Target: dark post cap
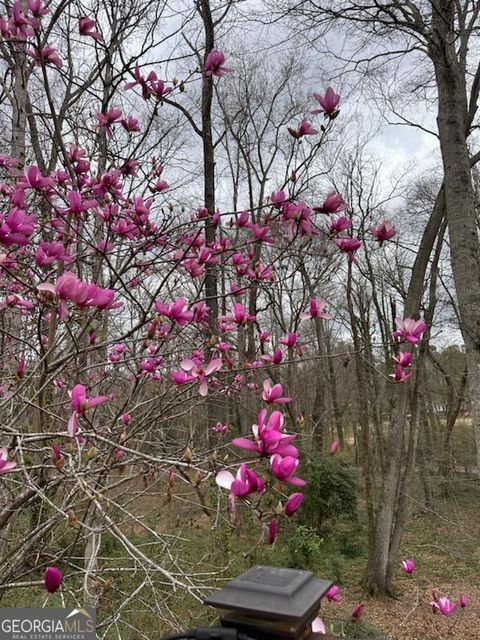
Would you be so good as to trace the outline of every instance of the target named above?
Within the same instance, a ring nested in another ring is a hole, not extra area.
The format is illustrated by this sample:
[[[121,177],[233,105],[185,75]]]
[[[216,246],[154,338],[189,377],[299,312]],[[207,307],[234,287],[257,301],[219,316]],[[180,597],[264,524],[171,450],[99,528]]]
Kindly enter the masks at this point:
[[[321,599],[333,583],[316,577],[312,572],[292,569],[257,565],[233,580],[220,590],[205,600],[205,604],[219,609],[223,623],[253,628],[256,620],[265,621],[260,625],[265,631],[270,628],[284,631],[277,635],[299,637],[317,614]],[[266,622],[271,620],[272,626]]]

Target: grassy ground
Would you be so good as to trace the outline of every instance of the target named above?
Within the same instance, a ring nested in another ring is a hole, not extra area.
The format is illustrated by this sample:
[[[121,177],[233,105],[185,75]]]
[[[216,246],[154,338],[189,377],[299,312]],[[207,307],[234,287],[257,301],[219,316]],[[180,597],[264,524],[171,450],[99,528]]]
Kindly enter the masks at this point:
[[[207,587],[215,583],[219,586],[255,564],[266,564],[310,569],[320,576],[334,581],[342,588],[343,600],[340,604],[324,602],[321,614],[332,632],[352,638],[403,640],[480,640],[480,547],[478,543],[480,528],[480,481],[463,475],[451,481],[447,495],[436,486],[433,504],[426,508],[421,494],[410,496],[411,515],[402,545],[402,558],[414,558],[418,569],[412,577],[406,577],[399,569],[394,587],[398,595],[397,600],[375,600],[365,598],[360,586],[366,559],[364,531],[361,522],[339,522],[322,536],[297,521],[284,528],[273,547],[265,546],[255,523],[246,512],[241,531],[232,531],[227,525],[213,530],[211,520],[192,507],[188,495],[180,495],[159,513],[153,509],[148,522],[160,533],[178,535],[175,545],[169,549],[169,554],[133,524],[128,531],[129,539],[141,546],[142,551],[161,565],[174,570],[180,560],[184,570],[190,569],[196,583],[203,581]],[[107,536],[101,548],[102,583],[107,585],[101,599],[98,616],[101,620],[115,612],[133,588],[139,588],[137,596],[127,603],[121,621],[111,627],[106,637],[110,639],[135,640],[142,638],[157,640],[174,626],[180,629],[214,622],[215,614],[183,591],[172,589],[168,582],[158,577],[151,583],[142,585],[144,573],[128,559],[119,541]],[[458,600],[460,593],[467,593],[470,606],[449,619],[433,614],[429,606],[431,589]],[[39,606],[46,597],[40,587],[6,594],[0,606]],[[354,606],[360,602],[366,602],[364,621],[359,625],[345,625]],[[62,606],[61,595],[54,594],[47,606]],[[107,567],[119,566],[129,570],[109,571]],[[218,567],[227,567],[219,576]]]

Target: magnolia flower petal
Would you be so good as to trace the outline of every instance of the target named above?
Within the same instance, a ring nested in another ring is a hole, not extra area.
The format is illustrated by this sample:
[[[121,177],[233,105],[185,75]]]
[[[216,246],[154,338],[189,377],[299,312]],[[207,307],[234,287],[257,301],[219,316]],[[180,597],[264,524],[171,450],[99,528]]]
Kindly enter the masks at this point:
[[[311,627],[313,633],[326,634],[326,631],[325,626],[321,618],[320,617],[316,617],[313,621]]]
[[[232,473],[226,470],[222,470],[217,474],[215,478],[215,482],[221,487],[229,490],[235,478]]]

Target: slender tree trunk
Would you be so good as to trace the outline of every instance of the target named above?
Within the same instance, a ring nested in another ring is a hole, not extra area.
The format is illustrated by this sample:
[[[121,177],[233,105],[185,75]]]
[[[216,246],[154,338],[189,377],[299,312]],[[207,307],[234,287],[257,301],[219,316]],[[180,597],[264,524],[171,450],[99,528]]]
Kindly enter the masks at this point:
[[[343,415],[340,406],[337,389],[334,362],[331,346],[330,336],[326,330],[325,335],[325,339],[327,362],[327,367],[329,387],[329,391],[331,399],[333,411],[334,422],[338,438],[339,444],[343,447],[345,440],[343,424]]]
[[[27,84],[26,43],[18,42],[14,45],[15,51],[12,56],[14,65],[12,71],[12,99],[13,103],[12,116],[11,145],[11,155],[17,159],[18,163],[17,167],[21,170],[25,166],[26,152],[26,141],[27,109],[28,99]],[[24,10],[26,2],[22,0],[21,5]]]
[[[93,505],[92,510],[86,515],[85,522],[91,529],[88,535],[84,551],[85,573],[84,581],[83,598],[84,606],[90,606],[95,608],[97,606],[100,593],[99,584],[95,577],[98,570],[98,554],[101,543],[101,539],[100,522]]]
[[[373,540],[369,553],[364,581],[365,589],[372,594],[389,594],[391,589],[391,578],[388,574],[388,566],[394,562],[390,557],[390,546],[395,517],[398,484],[401,479],[401,463],[406,415],[409,404],[409,384],[399,385],[392,400],[391,419],[387,433],[385,451],[386,468],[381,490]],[[418,317],[423,294],[425,278],[431,253],[444,216],[445,202],[443,184],[433,208],[432,213],[423,233],[418,252],[415,259],[404,309],[404,317]]]
[[[446,228],[445,222],[443,222],[439,231],[430,273],[429,294],[429,303],[425,315],[425,320],[429,328],[425,334],[415,361],[415,374],[413,395],[411,405],[411,415],[407,455],[405,463],[405,469],[399,487],[394,523],[390,545],[387,569],[387,585],[391,585],[394,575],[404,529],[408,514],[408,502],[409,488],[411,484],[415,469],[418,439],[420,406],[424,404],[423,399],[425,384],[425,363],[429,349],[430,327],[433,321],[437,300],[436,294],[438,267],[442,250]]]
[[[361,350],[361,344],[358,327],[358,320],[355,314],[352,291],[352,264],[350,263],[348,269],[347,294],[347,301],[354,348],[355,352],[354,360],[357,385],[358,417],[358,421],[360,428],[360,460],[364,479],[367,514],[367,525],[369,541],[369,547],[373,545],[374,527],[372,465],[370,446],[370,422],[368,402],[367,374],[363,357]]]
[[[203,74],[201,109],[204,177],[204,205],[209,214],[205,220],[205,236],[207,245],[212,245],[216,239],[216,227],[211,217],[215,212],[216,207],[215,194],[215,159],[212,120],[213,90],[213,77]],[[218,298],[218,277],[216,265],[207,265],[204,283],[205,291],[205,300],[210,310],[209,315],[209,328],[210,336],[213,340],[218,332],[219,303]],[[205,44],[204,62],[215,45],[215,28],[209,0],[200,0],[199,9],[204,28]],[[208,429],[218,421],[222,422],[224,417],[223,404],[218,394],[209,394],[207,401]],[[207,345],[206,357],[209,358],[210,352]]]

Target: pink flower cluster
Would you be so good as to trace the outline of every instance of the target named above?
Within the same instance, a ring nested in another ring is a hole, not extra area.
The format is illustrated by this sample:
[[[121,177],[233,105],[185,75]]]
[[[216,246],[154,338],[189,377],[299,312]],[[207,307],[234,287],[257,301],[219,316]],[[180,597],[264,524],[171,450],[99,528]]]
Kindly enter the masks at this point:
[[[411,318],[403,319],[398,316],[395,320],[397,328],[393,333],[393,337],[402,342],[406,342],[412,345],[416,345],[420,340],[422,335],[428,328],[425,322],[422,319],[417,321]],[[392,357],[396,365],[394,373],[389,376],[396,382],[403,383],[409,380],[413,373],[410,368],[412,361],[412,353],[409,351],[401,351]]]
[[[81,384],[77,384],[69,391],[70,403],[74,410],[68,422],[68,434],[70,437],[74,437],[78,428],[78,418],[86,413],[90,409],[94,408],[112,399],[110,396],[99,396],[89,397],[85,386]]]
[[[102,310],[120,308],[123,304],[120,302],[114,303],[115,292],[110,289],[106,289],[99,287],[95,284],[82,282],[73,272],[66,272],[57,279],[55,285],[47,282],[39,284],[37,288],[40,292],[52,294],[59,300],[59,315],[61,319],[65,319],[68,313],[67,302],[72,302],[76,304],[80,307],[94,307]]]
[[[142,75],[139,65],[137,63],[134,74],[134,80],[126,84],[124,88],[127,90],[132,89],[137,86],[139,86],[141,90],[143,99],[148,100],[153,97],[160,101],[167,97],[173,90],[173,87],[168,87],[164,80],[159,79],[155,71],[150,71],[147,76]]]

